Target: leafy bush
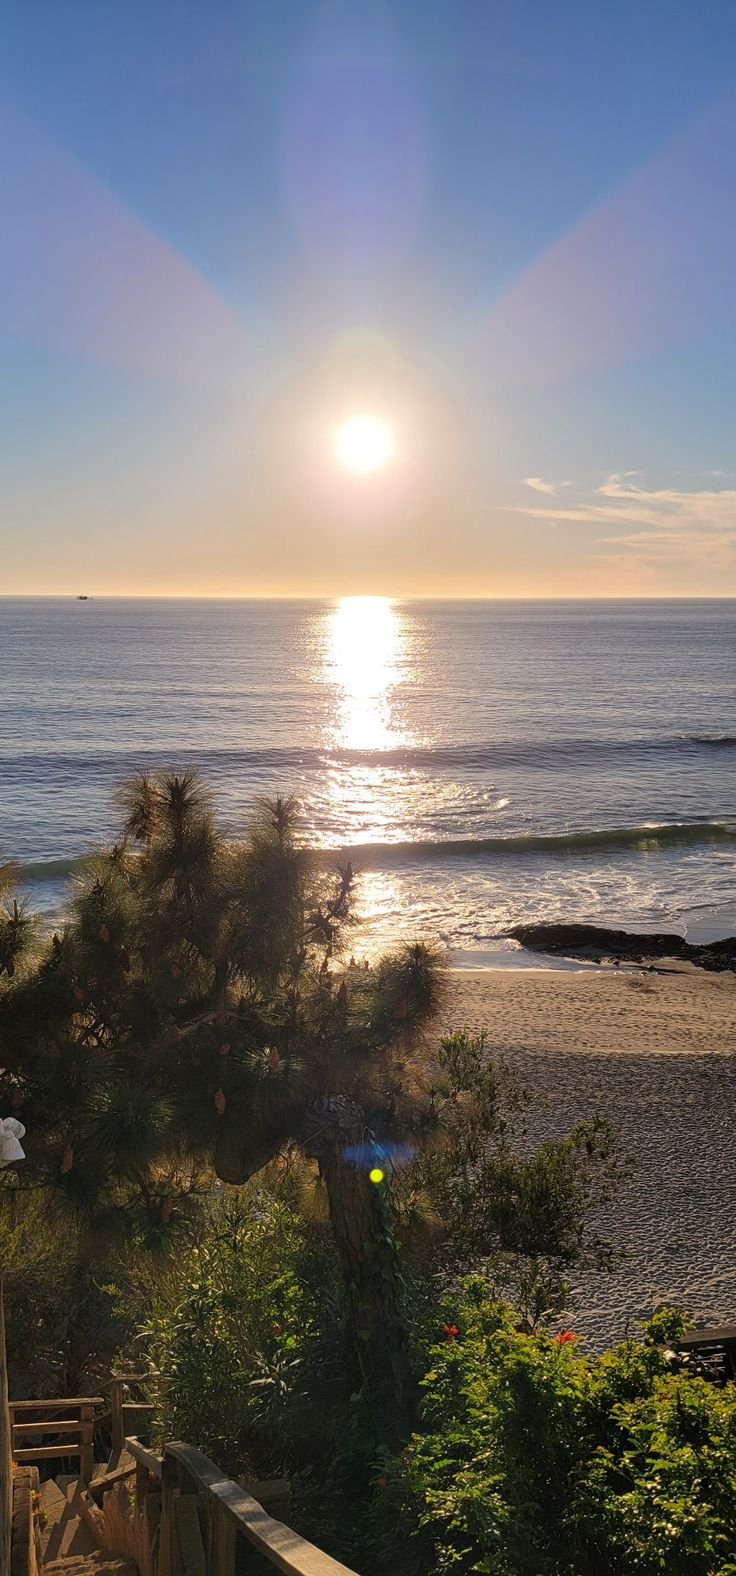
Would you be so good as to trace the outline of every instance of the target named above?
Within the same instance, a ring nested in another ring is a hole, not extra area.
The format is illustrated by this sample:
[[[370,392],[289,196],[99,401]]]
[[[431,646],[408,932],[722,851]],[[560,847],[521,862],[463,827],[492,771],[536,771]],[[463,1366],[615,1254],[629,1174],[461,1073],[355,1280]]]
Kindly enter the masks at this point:
[[[472,1271],[482,1272],[517,1309],[530,1329],[562,1313],[569,1295],[567,1276],[573,1265],[609,1268],[619,1255],[613,1245],[598,1236],[593,1225],[595,1208],[611,1198],[624,1168],[610,1124],[598,1116],[578,1123],[566,1137],[548,1141],[533,1150],[526,1134],[525,1115],[532,1098],[492,1053],[485,1035],[462,1030],[443,1036],[425,1075],[430,1086],[432,1123],[416,1158],[401,1176],[396,1196],[402,1240],[407,1255],[452,1277]]]
[[[151,1304],[141,1337],[158,1374],[157,1429],[160,1437],[188,1439],[233,1475],[252,1470],[260,1475],[314,1458],[316,1442],[308,1401],[314,1371],[319,1369],[321,1418],[327,1419],[334,1392],[343,1386],[345,1325],[334,1254],[325,1246],[320,1225],[306,1220],[263,1187],[251,1186],[214,1205],[205,1228],[163,1277],[142,1278],[137,1295]]]
[[[653,1323],[645,1342],[627,1342],[597,1360],[584,1357],[574,1332],[523,1334],[508,1307],[488,1300],[486,1282],[473,1278],[464,1282],[461,1301],[423,1383],[422,1425],[403,1454],[385,1467],[377,1515],[388,1545],[396,1520],[416,1537],[416,1571],[494,1576],[657,1576],[734,1576],[736,1563],[736,1392],[674,1371],[670,1355],[655,1340],[679,1333],[676,1316]]]
[[[91,1255],[89,1239],[68,1216],[61,1217],[54,1198],[43,1191],[23,1189],[9,1170],[0,1178],[0,1266],[4,1283],[9,1388],[13,1398],[84,1393],[96,1390],[101,1379],[109,1374],[114,1355],[126,1337],[126,1320],[123,1307],[103,1283],[115,1262],[114,1246],[98,1237]]]

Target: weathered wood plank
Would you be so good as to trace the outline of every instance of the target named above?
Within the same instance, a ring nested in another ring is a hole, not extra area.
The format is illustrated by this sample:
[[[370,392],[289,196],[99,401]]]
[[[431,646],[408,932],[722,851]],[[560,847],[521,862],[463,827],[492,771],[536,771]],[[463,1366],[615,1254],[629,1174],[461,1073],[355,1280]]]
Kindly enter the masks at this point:
[[[172,1458],[184,1469],[191,1481],[208,1490],[235,1531],[244,1537],[274,1566],[288,1576],[356,1576],[349,1569],[318,1549],[282,1523],[272,1519],[257,1501],[230,1479],[225,1478],[218,1467],[199,1452],[182,1442],[171,1442],[164,1447],[164,1473]],[[231,1576],[233,1566],[219,1568],[211,1566],[211,1576]],[[215,1514],[212,1525],[217,1526],[220,1520]]]
[[[10,1564],[11,1529],[13,1506],[11,1435],[12,1414],[9,1409],[8,1400],[3,1290],[2,1278],[0,1276],[0,1571],[8,1571]]]
[[[158,1566],[158,1576],[178,1576],[180,1568],[178,1541],[175,1534],[173,1510],[174,1500],[178,1493],[177,1472],[176,1462],[171,1458],[166,1457],[163,1462],[162,1471],[162,1507],[159,1531]]]
[[[140,1466],[144,1467],[153,1477],[160,1478],[162,1474],[163,1456],[157,1454],[144,1445],[134,1436],[128,1436],[125,1441],[125,1448]]]
[[[80,1432],[81,1447],[80,1454],[80,1475],[84,1484],[89,1484],[94,1470],[93,1430],[94,1424],[94,1408],[91,1404],[87,1403],[80,1407],[80,1417],[81,1421]]]
[[[57,1412],[71,1407],[78,1408],[84,1406],[96,1407],[104,1404],[103,1398],[95,1396],[74,1397],[9,1401],[9,1411],[14,1414],[20,1411],[42,1410],[50,1412]]]
[[[33,1498],[39,1487],[38,1472],[33,1468],[23,1468],[16,1472],[14,1482],[10,1576],[37,1576],[38,1565],[34,1518]]]
[[[160,1524],[161,1516],[162,1497],[160,1489],[146,1492],[141,1502],[150,1542],[152,1547]]]
[[[75,1455],[80,1455],[83,1447],[79,1442],[69,1442],[46,1446],[37,1446],[26,1448],[15,1449],[13,1453],[16,1462],[33,1461],[43,1459],[62,1458]]]
[[[84,1523],[88,1530],[100,1547],[102,1543],[100,1534],[103,1526],[103,1518],[102,1513],[92,1499],[87,1489],[81,1481],[77,1479],[69,1484],[66,1491],[66,1496],[72,1510]]]
[[[99,1499],[112,1488],[130,1479],[136,1471],[136,1463],[127,1451],[123,1451],[123,1458],[116,1467],[109,1469],[103,1469],[94,1474],[88,1486],[91,1496],[95,1499]]]
[[[173,1500],[173,1517],[179,1541],[179,1547],[183,1569],[183,1576],[208,1576],[206,1562],[205,1551],[199,1516],[200,1495],[196,1494],[181,1494]]]
[[[111,1437],[113,1452],[122,1450],[124,1436],[123,1413],[123,1387],[124,1381],[115,1377],[111,1382],[110,1389],[111,1403],[110,1407],[111,1423]]]
[[[211,1491],[230,1516],[237,1529],[272,1565],[286,1576],[356,1576],[349,1569],[308,1542],[286,1525],[270,1517],[258,1503],[233,1483],[226,1481],[212,1486]]]
[[[208,1534],[208,1576],[234,1576],[237,1538],[237,1530],[233,1524],[223,1513],[216,1499],[208,1495],[207,1500]]]
[[[12,1425],[14,1438],[20,1435],[41,1435],[45,1433],[79,1433],[81,1424],[79,1419],[65,1419],[61,1420],[49,1420],[41,1422],[17,1423]]]

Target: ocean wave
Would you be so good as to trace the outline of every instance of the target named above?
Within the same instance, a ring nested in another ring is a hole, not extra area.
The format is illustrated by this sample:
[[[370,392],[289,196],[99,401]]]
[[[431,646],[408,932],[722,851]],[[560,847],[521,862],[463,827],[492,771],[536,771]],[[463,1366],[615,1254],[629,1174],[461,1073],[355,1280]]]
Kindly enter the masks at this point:
[[[560,855],[618,849],[647,851],[671,847],[736,843],[736,822],[707,821],[696,823],[644,823],[638,826],[595,828],[552,833],[533,832],[504,836],[362,843],[318,850],[324,860],[349,858],[360,868],[387,868],[398,864],[460,858],[538,854]],[[28,883],[55,881],[71,877],[83,868],[85,860],[82,856],[29,862],[18,866],[21,881]]]
[[[0,756],[0,774],[9,781],[36,779],[40,771],[51,779],[82,776],[117,781],[137,770],[178,769],[199,764],[205,772],[317,771],[338,767],[483,769],[508,766],[556,769],[572,765],[599,765],[609,760],[636,761],[651,755],[694,755],[711,750],[736,749],[736,735],[684,733],[623,739],[569,737],[546,740],[503,739],[443,745],[399,744],[378,750],[354,749],[327,743],[310,746],[276,745],[253,748],[180,748],[171,757],[158,746],[130,751],[96,751],[92,756],[54,751]]]
[[[70,856],[26,862],[14,862],[20,881],[29,883],[67,880],[82,870],[85,863],[85,856]]]
[[[557,833],[526,833],[507,836],[358,844],[331,852],[351,859],[362,868],[383,867],[406,862],[461,857],[477,857],[486,855],[559,854],[611,849],[649,850],[669,847],[719,843],[736,843],[736,823],[710,821],[698,823],[647,823],[631,827],[598,828]]]

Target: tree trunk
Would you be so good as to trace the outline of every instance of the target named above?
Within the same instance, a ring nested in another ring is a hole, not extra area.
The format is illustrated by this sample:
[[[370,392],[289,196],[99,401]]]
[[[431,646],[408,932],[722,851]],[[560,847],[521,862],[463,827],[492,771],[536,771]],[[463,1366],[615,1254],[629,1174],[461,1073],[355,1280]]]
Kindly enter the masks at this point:
[[[407,1428],[411,1407],[407,1328],[402,1308],[402,1284],[387,1180],[372,1182],[369,1176],[370,1159],[356,1158],[356,1151],[370,1154],[370,1138],[361,1109],[340,1096],[317,1102],[310,1114],[311,1137],[307,1143],[308,1152],[316,1155],[327,1194],[332,1229],[348,1297],[358,1366],[365,1388],[374,1394],[383,1411],[388,1434],[399,1440]]]

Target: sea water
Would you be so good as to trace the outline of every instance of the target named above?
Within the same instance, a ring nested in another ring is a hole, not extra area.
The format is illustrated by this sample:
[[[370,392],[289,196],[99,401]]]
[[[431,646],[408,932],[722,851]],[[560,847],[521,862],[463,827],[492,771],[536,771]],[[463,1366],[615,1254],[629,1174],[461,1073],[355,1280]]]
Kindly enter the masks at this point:
[[[211,788],[217,815],[229,834],[243,829],[258,797],[280,791],[298,794],[304,836],[336,857],[347,848],[360,871],[359,901],[369,948],[416,934],[438,938],[458,963],[521,961],[506,932],[527,920],[582,920],[641,929],[670,928],[697,940],[736,930],[736,695],[736,601],[529,602],[396,602],[377,597],[324,601],[0,599],[0,850],[21,866],[21,887],[45,913],[59,910],[78,856],[116,835],[115,789],[136,769],[200,766]]]

